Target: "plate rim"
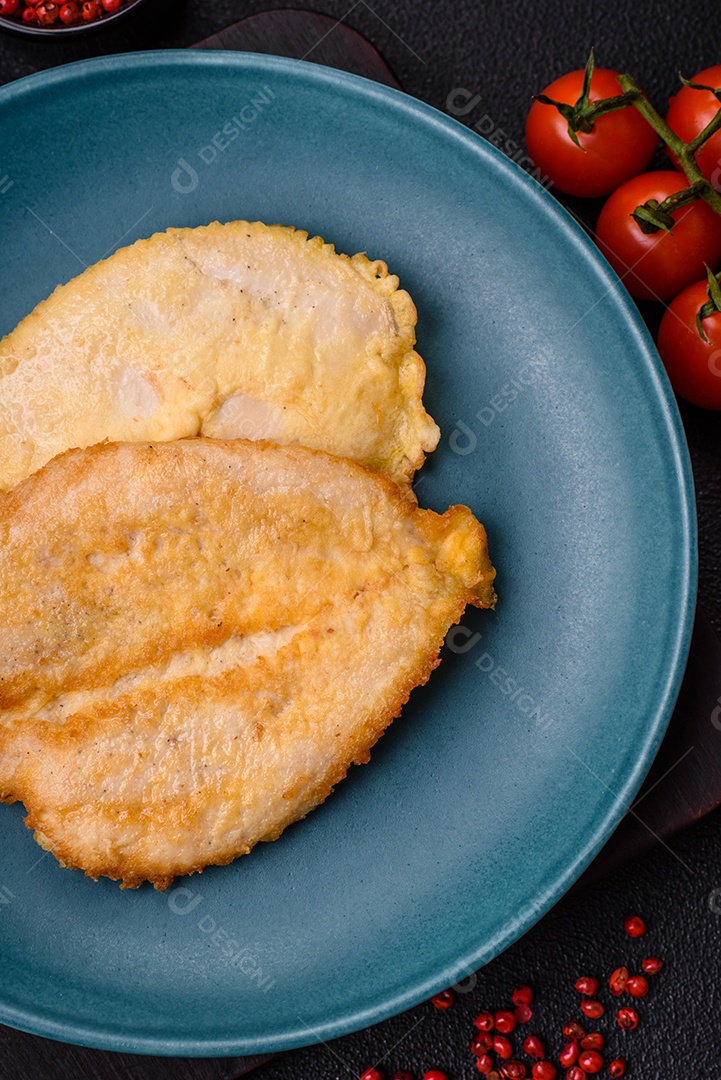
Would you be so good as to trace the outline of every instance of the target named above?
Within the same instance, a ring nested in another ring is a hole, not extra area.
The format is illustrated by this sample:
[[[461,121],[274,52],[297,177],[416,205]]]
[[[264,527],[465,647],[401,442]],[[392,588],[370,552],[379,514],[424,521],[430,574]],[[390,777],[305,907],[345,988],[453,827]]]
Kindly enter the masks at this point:
[[[615,308],[623,315],[637,352],[643,354],[668,436],[666,447],[669,475],[675,477],[682,518],[675,524],[684,541],[677,596],[680,617],[666,666],[666,678],[655,699],[655,709],[629,775],[573,862],[507,926],[505,934],[434,975],[363,1009],[331,1019],[311,1032],[303,1028],[250,1037],[216,1039],[120,1034],[101,1024],[74,1024],[5,1005],[0,997],[0,1023],[43,1037],[99,1049],[147,1055],[197,1057],[221,1057],[280,1052],[340,1037],[404,1012],[471,972],[479,969],[518,940],[558,902],[601,849],[622,818],[649,769],[668,726],[681,685],[690,646],[698,579],[697,524],[693,478],[685,435],[675,399],[649,331],[619,278],[572,215],[539,183],[495,147],[459,121],[411,95],[339,69],[285,57],[228,50],[170,49],[115,54],[83,60],[36,72],[0,87],[0,110],[27,93],[89,76],[131,69],[172,68],[182,65],[201,68],[233,66],[293,75],[405,111],[411,120],[443,130],[501,170],[549,215],[555,218],[566,240],[588,260],[606,283]]]

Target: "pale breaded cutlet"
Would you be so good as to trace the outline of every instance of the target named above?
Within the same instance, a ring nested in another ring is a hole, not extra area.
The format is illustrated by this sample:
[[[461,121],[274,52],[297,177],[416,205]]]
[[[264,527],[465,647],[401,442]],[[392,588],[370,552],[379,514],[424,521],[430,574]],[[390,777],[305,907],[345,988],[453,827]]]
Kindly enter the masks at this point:
[[[9,489],[63,451],[107,441],[168,441],[189,436],[262,438],[324,450],[382,470],[405,488],[439,439],[439,430],[422,405],[426,366],[414,348],[417,316],[413,302],[383,261],[337,254],[333,246],[292,227],[238,221],[195,228],[171,229],[125,247],[57,289],[0,342],[0,490]]]

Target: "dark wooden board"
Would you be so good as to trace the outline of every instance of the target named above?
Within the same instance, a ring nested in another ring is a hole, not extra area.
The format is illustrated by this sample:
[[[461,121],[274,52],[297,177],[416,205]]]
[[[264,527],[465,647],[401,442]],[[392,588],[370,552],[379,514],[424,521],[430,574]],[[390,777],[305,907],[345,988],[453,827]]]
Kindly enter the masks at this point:
[[[679,697],[667,732],[653,765],[642,787],[616,831],[576,885],[577,889],[591,884],[619,866],[640,856],[658,843],[665,843],[685,827],[700,819],[721,804],[721,643],[704,613],[697,609],[689,658]]]
[[[399,84],[387,64],[369,41],[342,21],[319,13],[290,9],[267,11],[247,18],[200,42],[193,47],[201,49],[228,49],[284,56],[334,67],[398,88]]]

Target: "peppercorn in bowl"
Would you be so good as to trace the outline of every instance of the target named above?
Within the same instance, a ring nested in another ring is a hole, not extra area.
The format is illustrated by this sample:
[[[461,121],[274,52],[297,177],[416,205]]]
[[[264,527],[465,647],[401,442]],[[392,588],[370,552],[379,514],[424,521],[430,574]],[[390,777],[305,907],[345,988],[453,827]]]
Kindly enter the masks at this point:
[[[25,36],[47,39],[72,36],[98,31],[128,16],[147,3],[147,0],[63,0],[0,0],[0,29]]]

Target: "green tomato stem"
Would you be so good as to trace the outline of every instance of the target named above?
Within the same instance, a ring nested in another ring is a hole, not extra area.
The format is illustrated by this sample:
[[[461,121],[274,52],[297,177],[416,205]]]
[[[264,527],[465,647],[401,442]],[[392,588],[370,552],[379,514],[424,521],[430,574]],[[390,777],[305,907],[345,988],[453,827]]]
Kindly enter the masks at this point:
[[[719,283],[719,277],[713,274],[712,270],[706,265],[707,277],[707,292],[708,300],[699,310],[696,317],[696,325],[699,335],[704,342],[708,344],[709,340],[705,332],[702,324],[703,320],[721,311],[721,287]]]
[[[696,183],[670,195],[660,203],[655,199],[650,199],[636,209],[631,215],[644,233],[652,234],[660,230],[670,232],[674,224],[673,213],[678,210],[698,200],[701,194],[700,185]]]
[[[696,151],[714,134],[721,128],[721,108],[708,124],[697,135],[687,146],[688,151],[691,155],[695,155]]]
[[[582,91],[574,105],[560,102],[544,94],[535,95],[535,100],[542,104],[555,107],[566,121],[568,136],[579,149],[586,152],[579,139],[577,133],[590,134],[594,128],[595,121],[600,117],[628,106],[640,95],[640,91],[620,94],[610,98],[600,99],[592,103],[589,101],[592,77],[595,69],[594,49],[592,47],[584,72]]]
[[[695,158],[695,153],[704,142],[721,127],[721,109],[703,131],[690,143],[685,143],[669,126],[656,110],[648,99],[639,89],[630,75],[623,74],[618,76],[618,82],[624,92],[638,94],[631,103],[637,109],[663,141],[677,157],[690,184],[715,212],[721,216],[721,196],[703,175]]]

